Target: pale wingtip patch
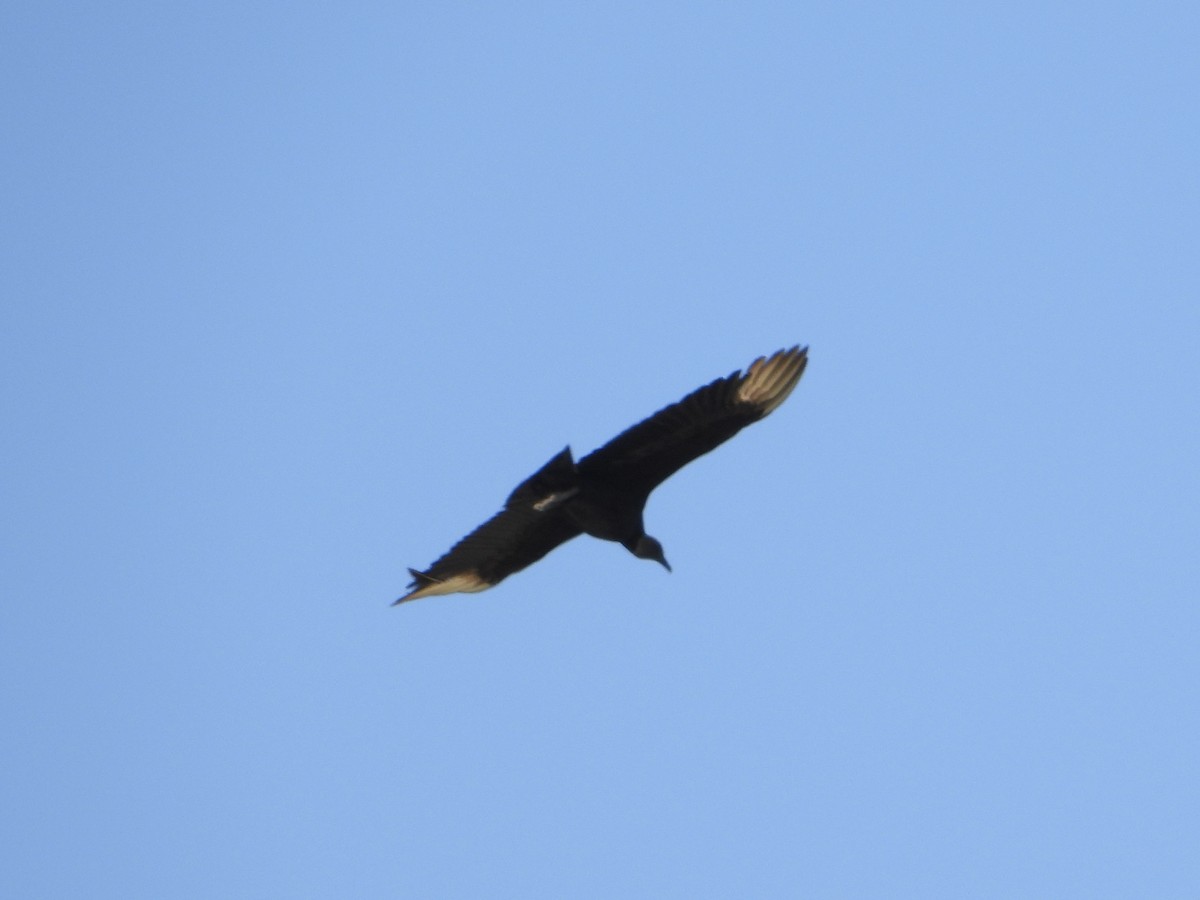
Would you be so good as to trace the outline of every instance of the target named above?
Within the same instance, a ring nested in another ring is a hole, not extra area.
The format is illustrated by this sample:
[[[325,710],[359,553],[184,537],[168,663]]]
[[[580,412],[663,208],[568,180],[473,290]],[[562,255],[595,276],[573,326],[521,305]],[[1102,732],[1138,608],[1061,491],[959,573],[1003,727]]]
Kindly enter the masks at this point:
[[[412,575],[420,584],[414,589],[390,604],[394,606],[426,597],[457,593],[474,593],[491,588],[492,584],[484,580],[474,571],[462,572],[440,580],[410,568]]]
[[[807,346],[796,345],[789,349],[777,351],[769,357],[758,357],[747,369],[738,391],[738,399],[759,407],[764,417],[784,402],[799,381],[807,364]]]

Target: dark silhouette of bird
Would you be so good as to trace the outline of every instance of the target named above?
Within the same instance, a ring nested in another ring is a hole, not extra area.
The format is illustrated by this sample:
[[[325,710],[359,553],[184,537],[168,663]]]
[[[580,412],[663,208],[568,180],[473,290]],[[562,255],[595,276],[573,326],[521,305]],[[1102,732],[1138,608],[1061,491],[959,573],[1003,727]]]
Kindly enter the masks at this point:
[[[576,463],[568,446],[512,491],[501,511],[460,541],[424,571],[408,569],[413,578],[407,593],[394,604],[434,595],[483,591],[535,562],[566,541],[584,533],[621,544],[637,557],[655,561],[671,571],[660,542],[644,532],[643,510],[651,491],[680,468],[726,441],[743,428],[770,414],[787,398],[801,378],[807,364],[807,347],[795,347],[756,359],[746,370],[711,382],[632,427]]]

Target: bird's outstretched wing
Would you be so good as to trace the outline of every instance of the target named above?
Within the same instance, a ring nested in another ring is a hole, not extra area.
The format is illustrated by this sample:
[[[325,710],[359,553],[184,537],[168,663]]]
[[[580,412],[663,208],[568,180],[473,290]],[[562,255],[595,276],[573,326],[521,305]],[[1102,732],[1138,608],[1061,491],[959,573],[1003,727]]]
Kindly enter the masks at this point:
[[[399,603],[433,595],[484,590],[498,583],[506,577],[536,562],[558,546],[583,532],[559,510],[539,511],[530,507],[505,508],[458,542],[454,547],[423,572],[410,569],[413,579],[408,593],[394,602]]]
[[[782,403],[796,386],[807,364],[807,347],[794,347],[754,361],[744,372],[737,372],[706,385],[628,429],[577,463],[578,471],[585,478],[620,486],[643,497],[683,466],[720,445],[746,426],[768,415]]]
[[[575,467],[569,449],[565,449],[513,491],[502,510],[462,539],[424,571],[409,569],[413,577],[409,592],[394,603],[398,603],[434,595],[485,590],[512,574],[539,560],[556,547],[582,533],[560,507],[561,499],[571,494]]]

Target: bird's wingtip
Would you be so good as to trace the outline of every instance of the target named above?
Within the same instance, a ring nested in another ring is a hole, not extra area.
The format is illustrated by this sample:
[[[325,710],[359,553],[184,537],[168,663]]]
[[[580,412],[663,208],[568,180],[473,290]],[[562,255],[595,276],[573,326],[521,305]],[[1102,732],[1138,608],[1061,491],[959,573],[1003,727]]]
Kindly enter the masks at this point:
[[[464,592],[471,593],[485,590],[493,585],[472,569],[439,579],[413,569],[409,569],[415,580],[408,586],[413,589],[395,601],[390,605],[394,606],[425,597]]]
[[[767,416],[786,399],[799,381],[807,365],[807,345],[796,345],[788,349],[781,349],[769,356],[756,359],[747,369],[738,391],[740,401],[758,406],[761,416]]]
[[[406,567],[412,579],[408,586],[408,592],[391,603],[391,606],[396,606],[412,599],[416,598],[420,591],[429,586],[438,583],[436,579],[421,571],[411,567]]]

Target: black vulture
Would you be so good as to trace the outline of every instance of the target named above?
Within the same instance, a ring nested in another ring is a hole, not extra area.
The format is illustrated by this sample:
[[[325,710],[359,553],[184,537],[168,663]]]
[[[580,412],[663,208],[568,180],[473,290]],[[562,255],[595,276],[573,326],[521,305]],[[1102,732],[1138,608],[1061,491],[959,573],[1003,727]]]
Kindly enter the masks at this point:
[[[396,604],[428,596],[484,590],[537,561],[564,542],[584,533],[621,544],[637,557],[657,561],[670,571],[661,543],[644,532],[643,509],[651,492],[678,469],[724,442],[746,426],[770,414],[787,398],[802,376],[807,363],[807,347],[794,347],[754,360],[747,369],[713,381],[630,428],[576,463],[568,446],[512,491],[502,510],[455,545],[425,571],[411,570],[410,590]]]

